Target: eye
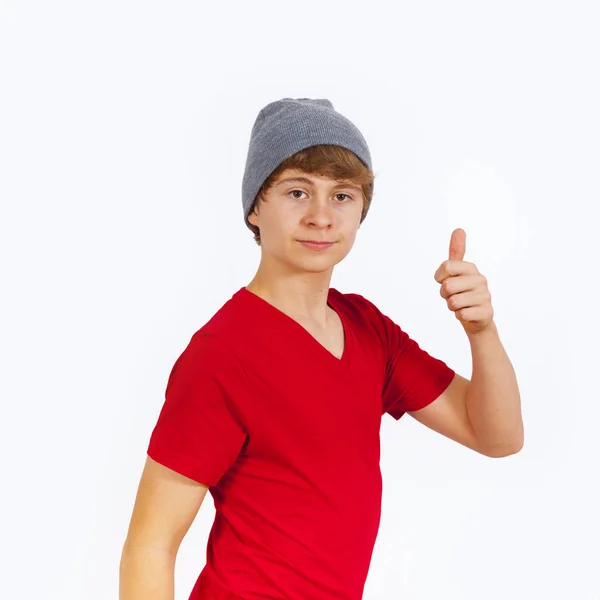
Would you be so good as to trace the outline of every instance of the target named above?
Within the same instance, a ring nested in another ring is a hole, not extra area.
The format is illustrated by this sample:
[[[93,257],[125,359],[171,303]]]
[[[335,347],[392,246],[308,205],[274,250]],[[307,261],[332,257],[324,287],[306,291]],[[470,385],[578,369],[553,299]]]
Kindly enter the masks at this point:
[[[352,200],[352,197],[350,195],[342,193],[338,193],[340,194],[336,194],[336,196],[344,196],[349,199],[348,200],[348,201]]]
[[[305,193],[301,190],[292,190],[287,194],[291,194],[298,193],[302,194]],[[300,199],[296,196],[293,196],[293,198],[298,199]]]
[[[341,196],[345,198],[341,202],[341,203],[345,203],[350,201],[354,199],[348,194],[343,193],[339,193],[335,195],[337,196],[335,197],[340,197]],[[306,193],[301,190],[297,189],[296,190],[292,190],[288,192],[288,195],[292,194],[292,195],[297,193],[300,194],[304,194]],[[295,199],[300,199],[300,197],[298,196],[291,196]]]

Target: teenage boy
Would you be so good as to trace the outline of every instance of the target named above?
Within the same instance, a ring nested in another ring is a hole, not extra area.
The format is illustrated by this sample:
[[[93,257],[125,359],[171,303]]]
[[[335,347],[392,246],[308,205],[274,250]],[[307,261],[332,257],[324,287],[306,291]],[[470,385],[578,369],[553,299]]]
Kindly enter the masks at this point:
[[[518,386],[512,366],[499,339],[486,280],[472,263],[463,261],[466,234],[460,228],[452,233],[449,256],[434,274],[443,298],[464,327],[471,346],[474,370],[470,381],[421,348],[408,334],[363,296],[330,288],[333,269],[350,251],[372,200],[374,176],[368,146],[360,131],[325,99],[285,98],[267,105],[259,113],[252,131],[242,189],[245,222],[261,249],[261,261],[252,282],[238,290],[191,339],[170,372],[163,406],[149,442],[148,453],[121,562],[121,600],[172,600],[175,558],[179,547],[208,491],[217,510],[207,545],[206,561],[189,598],[195,600],[359,600],[362,596],[380,520],[382,485],[380,466],[380,423],[385,412],[397,420],[407,413],[432,429],[486,456],[499,457],[519,452],[524,440]]]

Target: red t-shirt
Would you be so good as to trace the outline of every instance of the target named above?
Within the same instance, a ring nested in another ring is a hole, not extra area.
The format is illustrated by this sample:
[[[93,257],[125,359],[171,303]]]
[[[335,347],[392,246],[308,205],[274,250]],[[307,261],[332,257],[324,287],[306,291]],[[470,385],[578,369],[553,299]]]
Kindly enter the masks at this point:
[[[339,360],[296,321],[243,286],[191,339],[170,372],[163,406],[149,442],[148,455],[161,464],[208,486],[217,511],[207,544],[207,560],[189,600],[359,600],[362,596],[380,521],[382,486],[380,467],[380,424],[384,412],[398,420],[405,412],[423,408],[439,396],[451,382],[455,372],[442,361],[430,355],[369,301],[357,294],[344,294],[331,287],[328,302],[342,319],[346,341],[343,356]]]

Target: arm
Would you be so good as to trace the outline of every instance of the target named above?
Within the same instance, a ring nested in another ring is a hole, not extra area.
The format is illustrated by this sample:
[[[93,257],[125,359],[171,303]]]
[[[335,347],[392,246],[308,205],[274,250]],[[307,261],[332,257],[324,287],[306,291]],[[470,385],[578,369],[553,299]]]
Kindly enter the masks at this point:
[[[446,390],[432,403],[423,409],[408,413],[413,417],[430,428],[482,454],[492,457],[503,457],[519,452],[523,445],[524,436],[519,389],[512,365],[500,341],[496,327],[493,323],[487,330],[474,334],[468,334],[472,354],[473,372],[471,381],[457,374]]]
[[[127,537],[123,548],[120,565],[119,592],[119,600],[174,600],[174,572],[176,556],[181,542],[192,523],[205,497],[208,487],[184,476],[147,457],[139,486]]]
[[[123,550],[120,566],[119,600],[135,600],[139,599],[156,600],[174,600],[174,582],[175,556],[148,548],[133,548],[126,545]]]
[[[522,419],[520,394],[514,369],[501,343],[495,323],[492,322],[491,327],[479,333],[468,335],[472,354],[473,372],[466,396],[466,406],[470,421],[481,446],[485,449],[487,454],[493,456],[504,456],[520,451],[524,443],[524,429]]]
[[[425,425],[489,457],[502,457],[519,452],[524,443],[524,431],[522,419],[520,395],[514,369],[500,341],[497,328],[493,318],[494,313],[486,278],[480,273],[475,264],[463,260],[466,246],[466,235],[463,229],[457,229],[452,232],[449,250],[449,259],[441,264],[433,277],[440,285],[440,293],[465,330],[471,347],[473,372],[471,381],[457,375],[448,387],[430,406],[411,414]]]

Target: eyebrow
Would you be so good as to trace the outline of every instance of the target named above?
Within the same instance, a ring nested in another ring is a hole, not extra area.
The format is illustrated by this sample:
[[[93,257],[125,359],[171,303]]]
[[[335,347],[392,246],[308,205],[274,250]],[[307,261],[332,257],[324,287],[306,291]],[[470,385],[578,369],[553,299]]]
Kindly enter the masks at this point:
[[[305,183],[310,185],[314,185],[314,181],[308,178],[300,176],[283,179],[275,183],[275,187],[282,185],[286,183]],[[339,183],[333,187],[334,189],[339,188],[351,188],[359,191],[362,189],[358,186],[350,183]]]

